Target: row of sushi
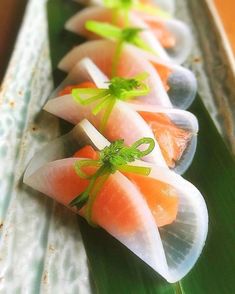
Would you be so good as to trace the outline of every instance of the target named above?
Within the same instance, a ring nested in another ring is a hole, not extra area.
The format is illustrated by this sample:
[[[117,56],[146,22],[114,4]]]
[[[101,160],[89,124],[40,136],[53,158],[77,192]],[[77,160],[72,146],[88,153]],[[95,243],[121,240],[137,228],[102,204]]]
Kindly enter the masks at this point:
[[[24,175],[24,182],[33,188],[53,198],[82,216],[92,225],[103,228],[121,242],[169,282],[173,283],[183,278],[191,269],[200,255],[206,239],[208,227],[208,215],[205,202],[200,192],[180,175],[187,169],[193,159],[197,142],[198,123],[196,117],[186,110],[195,97],[197,86],[193,73],[179,64],[185,60],[190,50],[191,38],[190,31],[186,25],[161,8],[162,4],[172,9],[171,1],[156,1],[158,5],[148,0],[106,0],[100,1],[96,0],[67,21],[66,28],[87,38],[92,39],[72,49],[59,63],[59,68],[68,73],[67,77],[52,94],[45,106],[45,110],[75,125],[69,133],[48,144],[33,157]]]

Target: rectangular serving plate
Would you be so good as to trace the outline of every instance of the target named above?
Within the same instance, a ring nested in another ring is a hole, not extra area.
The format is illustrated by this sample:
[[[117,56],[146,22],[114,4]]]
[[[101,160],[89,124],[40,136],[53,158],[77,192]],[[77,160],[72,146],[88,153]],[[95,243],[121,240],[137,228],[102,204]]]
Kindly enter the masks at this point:
[[[223,248],[222,239],[228,237],[223,230],[216,232],[224,225],[232,225],[226,223],[217,209],[221,205],[227,209],[228,217],[235,213],[234,207],[227,207],[226,202],[234,199],[234,164],[233,159],[217,132],[207,112],[209,112],[221,134],[232,149],[234,137],[233,129],[234,123],[234,89],[230,86],[234,80],[234,66],[224,36],[221,37],[221,29],[210,1],[177,1],[177,16],[190,23],[195,39],[193,51],[187,63],[197,75],[200,95],[203,99],[204,105],[198,97],[191,110],[198,116],[201,129],[197,153],[193,164],[186,176],[201,189],[206,198],[211,221],[208,241],[202,256],[193,271],[180,283],[174,286],[169,285],[160,278],[115,240],[104,232],[90,228],[73,214],[46,197],[22,185],[22,176],[26,166],[33,154],[50,140],[59,135],[60,129],[57,119],[41,111],[42,107],[53,88],[53,72],[55,77],[55,67],[58,60],[72,45],[72,39],[67,39],[67,34],[62,28],[65,19],[75,12],[75,3],[58,0],[50,0],[47,7],[45,1],[30,0],[27,9],[24,20],[8,70],[2,86],[0,98],[0,134],[1,180],[0,185],[2,194],[0,201],[1,240],[0,245],[0,292],[5,293],[107,293],[150,293],[175,293],[198,293],[198,288],[203,293],[229,293],[234,287],[231,277],[233,263],[227,268],[227,276],[220,275],[223,263],[210,256],[210,250],[223,256]],[[52,20],[55,25],[55,29],[50,25],[50,41],[66,40],[55,52],[51,47],[51,53],[54,61],[51,68],[48,37],[48,11],[53,8],[55,12]],[[215,269],[216,286],[208,274],[208,264]],[[95,286],[91,280],[87,262],[88,255]],[[232,245],[225,242],[224,246],[227,252],[232,251]],[[223,185],[214,181],[220,177],[224,173]],[[217,160],[218,155],[223,155],[223,163]],[[207,170],[202,169],[203,162],[207,162]],[[217,142],[211,151],[210,142]],[[231,263],[235,259],[231,256]],[[202,178],[208,179],[202,182]],[[85,243],[87,254],[84,249]]]

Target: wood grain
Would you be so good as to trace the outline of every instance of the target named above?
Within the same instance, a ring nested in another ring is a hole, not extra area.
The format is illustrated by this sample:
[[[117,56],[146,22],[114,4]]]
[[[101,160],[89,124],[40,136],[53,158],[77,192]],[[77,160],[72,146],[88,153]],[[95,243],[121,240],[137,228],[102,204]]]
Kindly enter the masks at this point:
[[[3,77],[12,52],[17,35],[22,19],[27,2],[27,0],[0,0],[0,82]]]
[[[214,0],[215,4],[216,4],[217,10],[223,22],[225,30],[230,40],[232,48],[233,48],[233,52],[235,55],[235,1],[233,0]]]

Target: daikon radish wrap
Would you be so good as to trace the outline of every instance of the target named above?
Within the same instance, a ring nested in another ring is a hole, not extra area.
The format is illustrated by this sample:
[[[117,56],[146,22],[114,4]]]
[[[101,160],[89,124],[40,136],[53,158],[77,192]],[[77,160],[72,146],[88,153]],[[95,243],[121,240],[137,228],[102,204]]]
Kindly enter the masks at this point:
[[[192,33],[186,24],[181,21],[169,17],[166,18],[141,12],[142,11],[129,11],[129,27],[136,27],[144,29],[140,34],[140,35],[147,46],[161,59],[175,63],[182,64],[187,59],[192,47]],[[66,22],[65,27],[68,30],[83,36],[89,39],[96,39],[101,37],[93,33],[86,29],[86,23],[91,20],[106,23],[113,24],[112,10],[107,8],[96,6],[88,7],[80,11],[73,16]],[[115,24],[122,28],[125,27],[125,20],[120,16]]]
[[[187,111],[176,109],[136,103],[135,99],[131,99],[128,103],[120,100],[116,101],[115,105],[110,115],[106,126],[102,133],[111,141],[123,138],[126,144],[130,145],[137,140],[144,136],[154,138],[155,142],[155,148],[151,155],[146,156],[144,159],[162,166],[168,166],[181,174],[189,167],[195,153],[197,139],[198,125],[196,117]],[[98,128],[101,126],[105,111],[101,111],[97,114],[93,114],[93,110],[96,106],[98,102],[85,105],[76,101],[70,92],[61,96],[60,92],[67,86],[71,88],[81,82],[87,81],[91,81],[99,88],[108,88],[108,80],[95,64],[88,59],[85,59],[76,65],[61,85],[55,90],[50,99],[44,107],[45,110],[73,124],[77,124],[82,120],[86,118]]]
[[[185,109],[192,103],[195,97],[197,88],[196,80],[192,72],[180,66],[167,62],[161,60],[154,55],[131,45],[125,44],[120,56],[120,61],[117,66],[117,70],[116,75],[122,77],[132,77],[142,72],[147,72],[149,75],[148,80],[148,84],[151,90],[148,96],[143,98],[141,96],[139,99],[148,103],[149,104],[155,104],[167,107],[176,106],[180,108]],[[111,75],[113,58],[114,58],[116,47],[117,46],[115,42],[107,40],[96,40],[87,42],[74,48],[63,57],[59,64],[60,69],[67,72],[71,71],[74,65],[86,57],[91,59],[110,80]],[[164,84],[168,90],[168,93],[164,88]]]
[[[93,204],[93,217],[97,225],[104,229],[128,248],[169,282],[173,283],[183,278],[191,269],[200,255],[206,239],[208,227],[208,218],[207,209],[203,197],[195,187],[180,176],[164,168],[145,163],[141,161],[134,161],[133,166],[148,166],[152,170],[147,178],[170,185],[176,191],[179,198],[179,205],[176,219],[168,225],[158,228],[153,214],[142,193],[128,177],[118,171],[110,175]],[[79,183],[83,183],[74,170],[74,162],[84,159],[71,157],[79,149],[88,145],[99,151],[110,143],[87,121],[83,121],[68,134],[52,142],[35,154],[28,167],[24,176],[24,183],[37,190],[51,197],[62,204],[71,208],[70,203],[81,189]],[[83,210],[71,209],[84,216]],[[118,212],[113,208],[118,205]]]

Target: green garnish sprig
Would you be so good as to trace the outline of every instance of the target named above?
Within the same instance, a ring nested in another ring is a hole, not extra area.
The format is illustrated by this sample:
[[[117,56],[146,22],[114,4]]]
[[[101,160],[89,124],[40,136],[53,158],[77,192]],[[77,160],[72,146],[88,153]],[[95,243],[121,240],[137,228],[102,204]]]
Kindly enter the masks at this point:
[[[155,146],[155,141],[151,138],[142,138],[129,147],[124,145],[124,140],[119,140],[115,141],[101,151],[100,151],[98,160],[94,160],[90,159],[76,161],[74,167],[77,174],[80,178],[89,180],[89,183],[85,191],[83,192],[71,201],[70,206],[75,206],[79,210],[86,205],[85,215],[88,223],[92,224],[92,208],[95,200],[99,192],[110,175],[118,171],[122,173],[133,173],[147,176],[151,173],[151,168],[140,166],[130,165],[128,164],[147,155],[152,152]],[[83,167],[93,167],[98,168],[94,174],[90,175],[83,171]]]
[[[128,9],[132,8],[135,4],[135,3],[139,2],[136,0],[103,0],[103,3],[106,8],[110,8],[114,9],[112,8],[119,9]]]
[[[87,21],[85,25],[86,29],[102,37],[115,41],[117,44],[114,55],[113,59],[112,68],[112,76],[115,76],[117,72],[117,67],[119,63],[121,55],[122,50],[125,43],[128,43],[147,51],[153,53],[152,49],[145,42],[141,37],[140,34],[144,29],[135,27],[120,28],[117,26],[107,23],[95,21],[89,20],[91,21]]]
[[[112,78],[108,83],[109,83],[108,89],[100,88],[78,88],[72,90],[72,95],[76,102],[80,103],[82,105],[88,105],[97,102],[92,110],[93,115],[97,115],[99,113],[103,110],[104,111],[99,128],[100,131],[103,132],[117,100],[127,101],[136,97],[146,95],[149,93],[149,88],[143,81],[149,76],[145,73],[142,73],[133,78],[128,79],[119,77]]]
[[[169,13],[166,12],[160,8],[155,5],[147,4],[142,2],[138,0],[103,0],[103,5],[107,8],[112,9],[115,17],[114,16],[114,20],[115,22],[119,14],[124,14],[124,19],[127,23],[129,16],[129,11],[134,10],[146,13],[150,15],[162,17],[161,18],[169,19],[171,17]]]
[[[121,17],[124,21],[125,26],[128,26],[129,22],[129,12],[130,10],[133,6],[135,1],[137,0],[103,0],[104,6],[107,8],[111,9],[112,13],[112,23],[114,24],[118,23],[118,19]]]

